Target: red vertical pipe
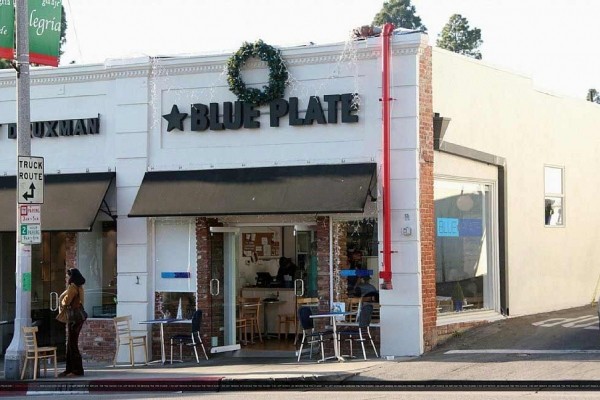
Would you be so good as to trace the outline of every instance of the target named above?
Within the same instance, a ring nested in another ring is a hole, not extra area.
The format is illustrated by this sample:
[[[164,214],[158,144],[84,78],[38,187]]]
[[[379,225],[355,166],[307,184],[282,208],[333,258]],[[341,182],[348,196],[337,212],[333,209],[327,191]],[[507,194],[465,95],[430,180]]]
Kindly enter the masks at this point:
[[[388,23],[383,26],[382,39],[382,135],[382,157],[383,169],[382,173],[383,215],[383,265],[379,276],[384,280],[380,288],[388,290],[392,289],[391,255],[391,202],[390,179],[390,104],[391,100],[390,95],[390,43],[394,28],[394,24]]]

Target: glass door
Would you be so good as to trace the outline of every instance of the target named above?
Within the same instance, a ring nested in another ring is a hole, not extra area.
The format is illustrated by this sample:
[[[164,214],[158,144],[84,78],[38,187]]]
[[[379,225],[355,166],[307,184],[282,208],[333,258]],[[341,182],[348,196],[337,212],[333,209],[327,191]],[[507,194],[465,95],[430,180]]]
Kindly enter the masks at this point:
[[[38,346],[58,346],[58,354],[65,354],[65,325],[59,322],[55,318],[58,313],[58,297],[65,289],[66,262],[65,257],[65,246],[66,234],[62,232],[58,233],[43,232],[42,237],[42,244],[32,245],[32,267],[31,314],[32,322],[38,326]]]
[[[211,278],[210,283],[212,336],[211,341],[212,353],[240,350],[240,346],[236,337],[236,294],[237,290],[235,276],[239,233],[239,229],[235,228],[211,227]]]

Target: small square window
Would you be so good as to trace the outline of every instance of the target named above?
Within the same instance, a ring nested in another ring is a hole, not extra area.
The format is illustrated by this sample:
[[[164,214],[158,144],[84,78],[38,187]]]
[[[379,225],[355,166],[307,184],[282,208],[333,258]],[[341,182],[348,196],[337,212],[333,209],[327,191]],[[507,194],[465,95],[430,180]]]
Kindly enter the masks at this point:
[[[564,226],[564,169],[560,167],[555,167],[545,166],[544,171],[544,179],[545,203],[544,207],[545,223],[546,226]]]

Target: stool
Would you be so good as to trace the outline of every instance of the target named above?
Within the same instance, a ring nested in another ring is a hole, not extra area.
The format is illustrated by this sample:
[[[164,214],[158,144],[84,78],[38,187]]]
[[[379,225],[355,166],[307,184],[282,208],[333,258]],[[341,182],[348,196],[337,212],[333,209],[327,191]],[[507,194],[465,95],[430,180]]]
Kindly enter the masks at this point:
[[[289,332],[290,323],[294,323],[294,331],[296,328],[296,318],[294,314],[278,314],[278,338],[280,339],[283,332],[281,330],[282,325],[284,326],[285,332],[285,338],[287,339]]]

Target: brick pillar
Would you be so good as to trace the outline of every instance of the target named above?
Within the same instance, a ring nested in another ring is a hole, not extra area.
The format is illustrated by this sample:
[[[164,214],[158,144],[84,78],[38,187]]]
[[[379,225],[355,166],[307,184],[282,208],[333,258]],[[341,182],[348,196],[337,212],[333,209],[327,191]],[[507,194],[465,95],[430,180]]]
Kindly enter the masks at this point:
[[[320,309],[324,311],[328,311],[330,286],[330,248],[329,225],[330,221],[328,217],[317,217],[317,224],[316,236],[317,244],[317,288],[320,301]]]
[[[71,268],[77,268],[77,232],[67,232],[65,240],[65,264],[66,268],[65,271]]]
[[[211,337],[223,334],[218,330],[219,324],[213,326],[212,322],[213,318],[222,318],[222,315],[217,316],[213,315],[213,299],[210,294],[210,282],[212,278],[212,268],[219,268],[219,265],[212,266],[211,247],[213,241],[220,241],[222,248],[223,234],[217,234],[211,237],[210,226],[217,226],[217,220],[205,218],[196,218],[196,242],[197,264],[197,292],[196,294],[197,308],[203,310],[203,318],[201,330],[203,341],[206,347],[211,348]],[[222,263],[220,277],[222,282],[223,268]],[[217,309],[222,310],[222,306]],[[223,295],[220,295],[221,300]]]
[[[420,172],[419,204],[420,212],[421,252],[422,292],[423,310],[423,319],[424,351],[432,350],[437,341],[436,320],[437,316],[436,303],[436,280],[435,243],[434,198],[433,187],[434,181],[433,172],[434,168],[433,133],[432,73],[432,47],[426,47],[420,57],[419,74],[419,110]]]
[[[347,287],[345,278],[340,277],[340,270],[348,268],[347,251],[347,222],[333,222],[333,246],[334,254],[333,258],[334,264],[333,268],[334,278],[334,301],[345,301],[347,297]]]

